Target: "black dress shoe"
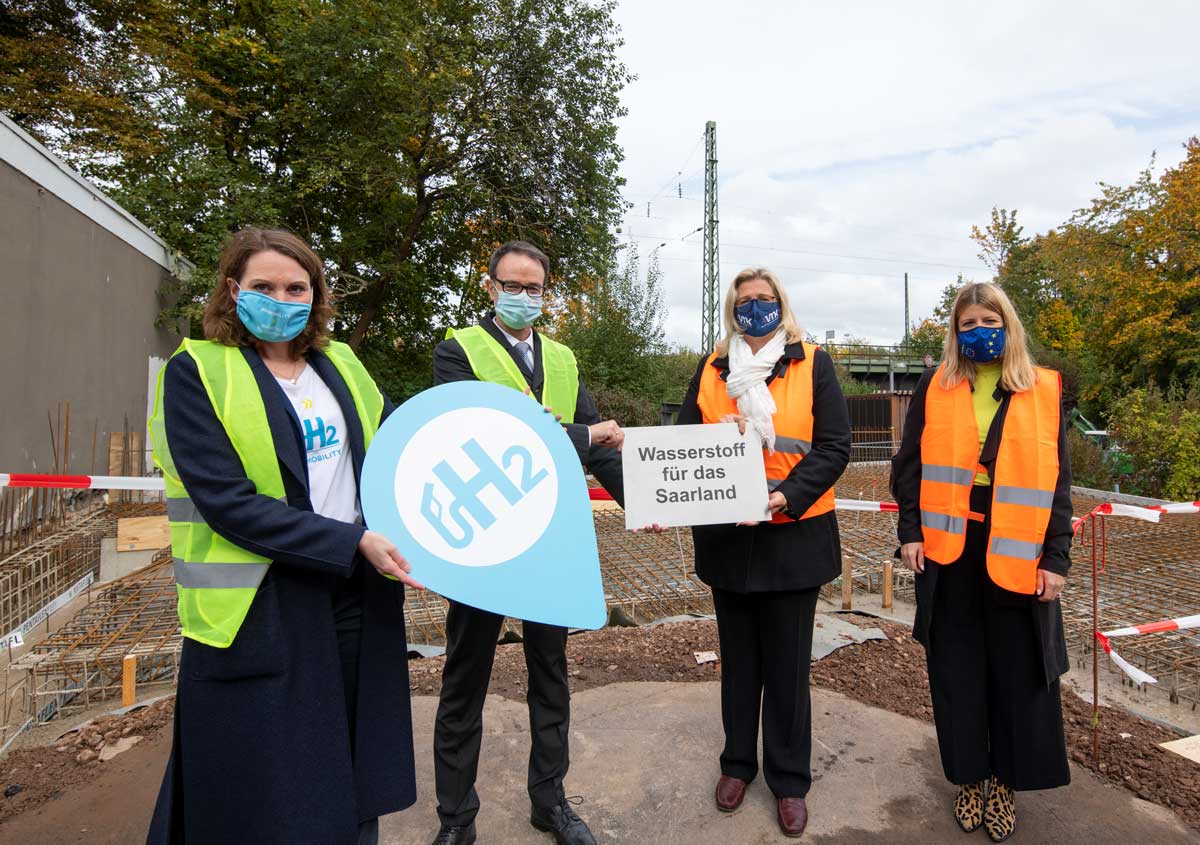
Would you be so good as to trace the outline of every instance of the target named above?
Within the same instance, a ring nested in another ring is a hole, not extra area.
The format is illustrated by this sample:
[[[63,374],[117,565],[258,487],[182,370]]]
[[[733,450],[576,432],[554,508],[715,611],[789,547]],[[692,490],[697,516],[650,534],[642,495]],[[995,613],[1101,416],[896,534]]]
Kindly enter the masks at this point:
[[[443,825],[432,845],[472,845],[476,840],[476,830],[474,822],[464,826],[450,825]]]
[[[535,829],[553,834],[558,845],[596,845],[596,841],[586,824],[574,811],[567,799],[562,799],[560,803],[548,808],[533,807],[530,822]]]

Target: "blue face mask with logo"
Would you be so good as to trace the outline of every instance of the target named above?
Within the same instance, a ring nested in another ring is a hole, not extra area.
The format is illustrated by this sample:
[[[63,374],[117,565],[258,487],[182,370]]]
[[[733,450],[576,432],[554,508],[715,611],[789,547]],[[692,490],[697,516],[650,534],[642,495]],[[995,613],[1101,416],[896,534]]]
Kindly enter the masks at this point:
[[[960,333],[958,337],[960,351],[963,356],[977,364],[987,364],[999,358],[1004,352],[1006,341],[1006,333],[1004,328],[994,328],[979,326],[968,331]]]
[[[300,334],[307,326],[311,309],[311,303],[284,302],[257,291],[240,289],[237,298],[237,313],[239,318],[249,332],[264,342],[283,342],[292,340]]]
[[[780,306],[778,302],[769,303],[757,300],[753,300],[735,308],[735,317],[738,327],[746,334],[753,337],[761,337],[771,333],[778,327],[780,320]]]
[[[532,325],[542,313],[542,304],[541,299],[534,300],[527,293],[511,294],[500,290],[495,305],[496,313],[507,326],[514,329],[523,329]]]

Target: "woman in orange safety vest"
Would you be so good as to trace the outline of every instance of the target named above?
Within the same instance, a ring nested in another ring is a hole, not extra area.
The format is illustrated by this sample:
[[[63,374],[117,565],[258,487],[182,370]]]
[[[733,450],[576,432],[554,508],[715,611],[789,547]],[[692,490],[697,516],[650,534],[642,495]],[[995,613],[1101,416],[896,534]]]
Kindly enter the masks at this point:
[[[1059,597],[1067,575],[1072,534],[1071,479],[1059,373],[1035,366],[1027,349],[1025,332],[1006,294],[994,283],[965,284],[956,297],[940,364],[924,374],[911,400],[899,451],[892,460],[892,492],[899,506],[898,531],[902,563],[914,572],[918,608],[913,634],[925,647],[940,753],[946,777],[959,787],[953,811],[960,826],[969,832],[983,825],[994,842],[1010,837],[1016,824],[1014,791],[1052,788],[1069,783],[1058,678],[1068,669]]]
[[[725,297],[723,311],[726,334],[713,353],[700,361],[677,418],[680,424],[736,422],[762,443],[770,511],[761,522],[694,526],[696,575],[712,589],[722,657],[721,702],[725,741],[714,799],[721,812],[737,810],[758,770],[759,724],[761,711],[764,777],[775,798],[777,822],[785,836],[801,836],[807,824],[806,796],[812,783],[809,666],[819,587],[839,576],[841,555],[833,486],[848,462],[852,444],[849,416],[830,355],[804,340],[781,283],[768,269],[752,268],[737,274]]]

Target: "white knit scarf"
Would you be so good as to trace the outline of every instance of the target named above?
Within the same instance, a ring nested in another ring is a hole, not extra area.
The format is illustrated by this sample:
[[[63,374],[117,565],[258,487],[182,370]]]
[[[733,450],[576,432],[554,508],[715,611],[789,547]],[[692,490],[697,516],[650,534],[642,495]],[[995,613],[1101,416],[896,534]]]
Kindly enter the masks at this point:
[[[772,417],[776,410],[776,405],[768,387],[765,382],[784,353],[787,342],[786,332],[776,331],[773,337],[755,353],[751,351],[749,345],[741,334],[734,334],[730,342],[728,356],[730,368],[726,383],[727,394],[736,401],[740,414],[748,419],[757,431],[769,453],[774,453],[775,433]]]

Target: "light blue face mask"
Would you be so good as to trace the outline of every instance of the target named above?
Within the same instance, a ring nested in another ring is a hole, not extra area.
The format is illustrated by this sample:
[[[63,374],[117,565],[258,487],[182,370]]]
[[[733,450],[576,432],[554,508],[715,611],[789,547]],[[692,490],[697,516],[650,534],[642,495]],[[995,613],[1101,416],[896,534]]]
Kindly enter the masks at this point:
[[[311,309],[311,303],[284,302],[257,291],[244,289],[239,289],[237,300],[237,314],[244,326],[256,337],[265,342],[283,342],[292,340],[302,332],[307,325]]]
[[[500,290],[495,306],[496,313],[507,326],[514,329],[523,329],[532,325],[542,313],[542,304],[541,299],[533,300],[527,293],[511,294]]]

